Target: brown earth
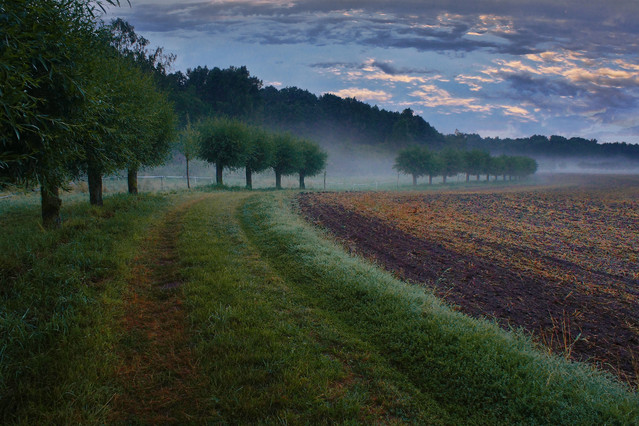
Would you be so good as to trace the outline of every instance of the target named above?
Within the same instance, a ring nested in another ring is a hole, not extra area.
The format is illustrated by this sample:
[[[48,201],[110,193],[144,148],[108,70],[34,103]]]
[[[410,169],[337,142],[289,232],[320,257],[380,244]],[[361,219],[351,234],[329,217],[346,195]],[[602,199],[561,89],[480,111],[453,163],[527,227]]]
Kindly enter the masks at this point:
[[[299,208],[307,220],[328,230],[349,250],[357,253],[381,265],[401,278],[426,286],[456,309],[476,318],[495,319],[503,328],[523,328],[549,350],[575,360],[586,361],[612,373],[631,385],[637,386],[639,367],[639,314],[632,300],[625,300],[595,287],[581,286],[563,280],[552,280],[502,265],[487,258],[472,254],[453,251],[434,239],[416,237],[379,218],[363,215],[339,205],[321,202],[321,194],[303,193],[298,198]],[[577,273],[580,266],[552,256],[545,256],[544,261],[550,265]],[[620,276],[600,277],[605,280],[613,278],[635,296],[639,288],[639,282]],[[529,251],[526,256],[542,256],[542,254]]]
[[[124,333],[116,350],[122,360],[119,370],[118,385],[121,391],[113,400],[109,423],[124,424],[189,424],[197,420],[206,419],[210,412],[195,358],[190,343],[191,336],[182,299],[181,288],[182,284],[176,248],[176,240],[181,228],[180,218],[185,210],[199,200],[191,200],[172,211],[152,229],[142,245],[140,253],[136,258],[125,304],[125,315],[122,320]]]

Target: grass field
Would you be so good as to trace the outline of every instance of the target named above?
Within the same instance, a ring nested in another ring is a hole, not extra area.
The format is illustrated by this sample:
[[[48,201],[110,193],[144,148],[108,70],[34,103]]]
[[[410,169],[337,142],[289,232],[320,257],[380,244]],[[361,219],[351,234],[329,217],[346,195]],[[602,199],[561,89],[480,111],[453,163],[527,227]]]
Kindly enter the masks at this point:
[[[456,424],[464,423],[631,424],[639,422],[639,399],[636,392],[603,373],[537,349],[525,335],[504,331],[494,324],[453,311],[427,290],[401,281],[371,263],[351,255],[301,219],[292,207],[297,192],[200,191],[177,193],[107,196],[104,208],[89,207],[84,199],[65,199],[63,229],[45,232],[38,227],[38,205],[16,200],[2,203],[0,221],[4,239],[0,240],[0,421],[11,424],[110,423],[142,424],[157,423],[385,423]]]

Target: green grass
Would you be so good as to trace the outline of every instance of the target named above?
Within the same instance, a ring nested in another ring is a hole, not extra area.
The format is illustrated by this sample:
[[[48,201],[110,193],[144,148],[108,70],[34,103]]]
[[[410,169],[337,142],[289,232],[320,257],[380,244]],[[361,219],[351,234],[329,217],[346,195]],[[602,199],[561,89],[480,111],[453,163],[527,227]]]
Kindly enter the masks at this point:
[[[355,333],[344,329],[322,310],[314,306],[314,302],[271,269],[247,240],[238,222],[236,208],[249,194],[220,194],[193,207],[186,217],[179,247],[187,283],[185,291],[202,374],[207,382],[216,412],[214,421],[236,423],[284,423],[371,422],[412,419],[422,422],[435,421],[445,418],[424,395]]]
[[[231,191],[209,188],[192,196],[181,194],[108,196],[102,209],[88,206],[87,200],[64,199],[64,228],[46,232],[39,227],[39,207],[30,201],[0,204],[0,398],[0,423],[35,424],[106,423],[122,390],[117,379],[122,345],[142,348],[145,340],[124,333],[122,321],[133,270],[147,231],[166,220],[167,211],[174,212],[177,222],[166,230],[178,230],[175,261],[181,285],[174,290],[187,312],[194,359],[199,410],[191,410],[192,401],[182,400],[181,412],[202,415],[192,422],[255,424],[380,423],[457,424],[639,424],[639,396],[608,376],[581,365],[545,355],[524,338],[454,312],[422,289],[401,282],[371,264],[348,255],[291,211],[291,191]],[[173,207],[201,199],[186,210]],[[166,373],[158,367],[147,372],[160,377]]]
[[[291,212],[286,198],[274,195],[252,197],[242,210],[242,222],[250,240],[292,288],[304,295],[313,309],[320,311],[340,330],[349,330],[396,371],[429,400],[435,401],[440,412],[445,412],[451,422],[484,424],[508,423],[579,424],[637,424],[639,420],[639,397],[611,378],[588,367],[544,354],[523,337],[503,331],[493,324],[475,320],[453,311],[420,288],[402,283],[373,266],[351,257],[326,240]]]
[[[81,203],[67,202],[63,207],[64,227],[59,230],[44,232],[39,225],[39,207],[18,203],[5,209],[0,219],[1,234],[0,251],[0,421],[28,424],[97,423],[104,421],[110,399],[116,391],[112,380],[116,363],[112,349],[118,333],[116,319],[120,315],[121,295],[128,272],[128,265],[136,252],[136,247],[147,226],[170,202],[169,198],[152,195],[136,197],[118,195],[106,198],[104,208],[90,207],[86,201]]]

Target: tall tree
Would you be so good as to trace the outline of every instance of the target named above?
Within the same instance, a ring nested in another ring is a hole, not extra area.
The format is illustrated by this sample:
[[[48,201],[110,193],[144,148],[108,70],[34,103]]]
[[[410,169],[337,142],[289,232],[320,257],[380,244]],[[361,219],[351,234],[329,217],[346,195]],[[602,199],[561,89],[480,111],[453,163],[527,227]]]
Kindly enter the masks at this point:
[[[300,140],[300,148],[302,159],[298,170],[299,176],[299,186],[301,189],[305,189],[305,177],[311,177],[317,175],[326,168],[327,154],[316,143],[306,140]]]
[[[61,224],[59,189],[69,179],[68,162],[82,158],[84,152],[76,141],[89,135],[86,130],[87,118],[94,116],[95,110],[104,107],[89,96],[88,86],[99,84],[85,71],[91,67],[85,65],[96,58],[93,50],[97,29],[97,11],[104,2],[85,0],[14,0],[2,4],[2,36],[0,40],[0,147],[0,174],[5,182],[40,184],[42,199],[42,218],[45,228],[56,227]],[[106,0],[104,3],[116,4],[116,1]]]
[[[274,135],[274,154],[272,167],[275,173],[276,181],[276,189],[282,189],[282,185],[281,182],[282,176],[291,175],[298,173],[302,164],[303,159],[299,141],[295,137],[288,133],[279,133]]]
[[[172,106],[168,105],[166,95],[160,94],[156,87],[151,87],[145,81],[146,95],[139,104],[140,108],[144,108],[148,126],[138,126],[138,138],[134,142],[134,154],[129,162],[127,175],[128,181],[129,193],[137,193],[137,175],[140,167],[161,165],[170,151],[172,139],[175,132],[176,119]],[[107,27],[111,35],[110,43],[117,51],[157,84],[162,83],[166,78],[167,72],[177,56],[171,54],[165,54],[162,47],[149,48],[150,41],[135,32],[135,28],[125,20],[117,18]]]
[[[200,148],[199,157],[210,163],[215,163],[216,169],[216,181],[217,185],[223,185],[223,169],[235,169],[241,167],[245,164],[247,144],[249,137],[248,128],[242,123],[236,120],[224,119],[209,119],[200,124],[199,128],[200,138]]]

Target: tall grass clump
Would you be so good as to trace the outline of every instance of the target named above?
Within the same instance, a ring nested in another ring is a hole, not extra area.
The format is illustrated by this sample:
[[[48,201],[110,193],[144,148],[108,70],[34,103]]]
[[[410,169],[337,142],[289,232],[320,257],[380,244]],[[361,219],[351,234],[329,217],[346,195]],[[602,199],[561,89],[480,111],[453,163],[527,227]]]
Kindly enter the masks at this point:
[[[573,363],[540,352],[526,337],[504,331],[494,324],[468,317],[449,308],[424,289],[404,283],[368,263],[350,256],[305,223],[291,210],[290,201],[284,195],[262,194],[250,198],[241,211],[243,226],[250,240],[280,275],[314,301],[315,305],[374,347],[394,368],[408,377],[415,387],[432,398],[451,418],[471,424],[519,423],[534,424],[639,424],[639,397],[624,385],[584,364]]]
[[[22,205],[6,208],[0,218],[1,237],[0,242],[0,422],[34,424],[103,423],[109,402],[115,393],[113,377],[116,366],[112,349],[116,340],[117,322],[129,265],[136,252],[136,245],[153,219],[168,203],[168,198],[150,195],[139,196],[117,195],[106,198],[103,208],[90,207],[85,203],[67,203],[62,212],[65,222],[60,230],[45,231],[41,228],[39,206]]]

